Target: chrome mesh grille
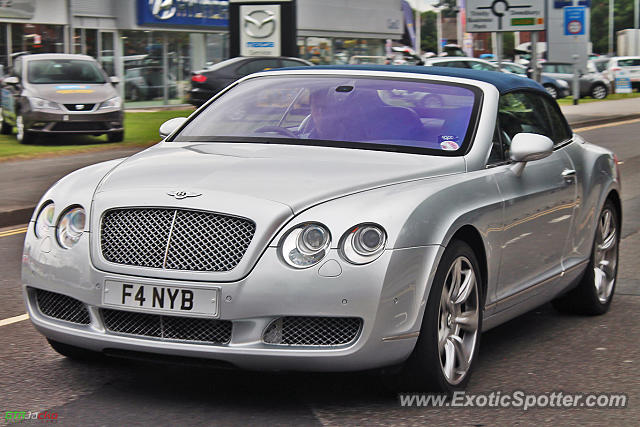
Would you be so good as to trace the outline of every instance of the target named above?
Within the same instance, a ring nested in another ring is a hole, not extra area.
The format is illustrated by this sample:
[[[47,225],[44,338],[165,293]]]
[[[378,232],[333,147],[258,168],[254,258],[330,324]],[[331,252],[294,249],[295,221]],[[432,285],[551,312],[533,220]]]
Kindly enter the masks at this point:
[[[287,345],[332,346],[345,345],[355,340],[360,332],[362,324],[362,320],[358,318],[336,317],[282,317],[272,322],[265,331],[263,337],[263,341],[268,344]]]
[[[105,327],[109,331],[123,334],[172,340],[204,342],[215,344],[226,344],[230,341],[233,322],[222,320],[159,315],[107,309],[102,309],[101,312]]]
[[[85,304],[75,299],[65,295],[38,289],[35,289],[36,299],[39,311],[44,315],[49,317],[74,323],[86,325],[90,323],[90,316]]]
[[[178,270],[223,272],[232,270],[241,261],[255,233],[255,225],[251,220],[208,212],[157,208],[112,209],[103,216],[101,227],[101,248],[103,256],[107,261],[119,264]]]

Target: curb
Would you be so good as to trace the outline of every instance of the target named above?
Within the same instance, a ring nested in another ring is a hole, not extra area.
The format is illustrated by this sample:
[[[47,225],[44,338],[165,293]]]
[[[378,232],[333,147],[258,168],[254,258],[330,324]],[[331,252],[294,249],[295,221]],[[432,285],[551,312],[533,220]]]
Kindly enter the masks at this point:
[[[35,206],[26,207],[9,210],[0,211],[0,227],[5,227],[19,225],[28,223],[33,213]]]
[[[9,210],[0,210],[0,228],[5,227],[19,225],[28,223],[32,216],[35,206],[31,206]],[[640,113],[634,113],[636,114],[619,115],[607,118],[569,122],[570,128],[576,128],[590,126],[594,126],[622,121],[631,120],[640,118]]]
[[[570,127],[575,128],[590,126],[595,126],[603,124],[613,123],[623,121],[636,119],[640,118],[640,113],[636,113],[632,114],[627,114],[598,119],[592,119],[573,122],[569,122]]]

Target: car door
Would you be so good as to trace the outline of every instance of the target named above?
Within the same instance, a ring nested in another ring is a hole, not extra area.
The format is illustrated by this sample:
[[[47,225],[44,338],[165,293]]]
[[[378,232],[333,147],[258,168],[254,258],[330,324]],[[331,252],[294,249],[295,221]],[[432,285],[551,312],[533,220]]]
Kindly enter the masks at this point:
[[[542,63],[542,72],[549,77],[560,80],[565,80],[563,81],[567,82],[570,86],[573,75],[563,72],[566,71],[563,67],[564,64],[548,64]]]
[[[506,308],[542,291],[539,283],[549,283],[562,272],[562,263],[577,202],[577,197],[574,166],[563,145],[567,143],[565,136],[554,134],[554,126],[548,113],[548,101],[543,94],[525,91],[506,94],[501,97],[499,109],[499,126],[504,155],[508,159],[509,148],[514,135],[523,132],[540,134],[550,137],[555,144],[553,153],[544,159],[528,162],[520,174],[516,173],[511,164],[496,168],[496,179],[504,201],[504,224],[502,232],[502,253],[496,299],[499,303],[497,310]]]

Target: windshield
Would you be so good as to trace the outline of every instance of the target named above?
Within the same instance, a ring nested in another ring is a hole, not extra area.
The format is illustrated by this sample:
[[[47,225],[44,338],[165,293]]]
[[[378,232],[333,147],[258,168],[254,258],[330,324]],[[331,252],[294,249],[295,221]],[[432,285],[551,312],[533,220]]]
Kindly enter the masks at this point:
[[[427,151],[432,154],[461,155],[466,149],[477,113],[481,90],[470,86],[432,81],[334,76],[309,77],[301,76],[270,76],[248,80],[234,87],[201,112],[175,137],[174,141],[233,141],[335,146],[421,153]]]
[[[27,63],[27,76],[29,83],[36,84],[80,83],[101,84],[106,82],[105,77],[103,73],[95,62],[86,60],[66,59],[44,59],[40,60],[32,60]]]

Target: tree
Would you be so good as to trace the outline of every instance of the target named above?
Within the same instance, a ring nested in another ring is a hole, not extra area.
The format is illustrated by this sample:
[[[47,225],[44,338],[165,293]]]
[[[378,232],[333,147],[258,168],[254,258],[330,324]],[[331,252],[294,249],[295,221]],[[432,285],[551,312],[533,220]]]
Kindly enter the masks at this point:
[[[437,15],[434,11],[430,11],[422,13],[421,18],[421,48],[423,52],[437,52],[437,42],[438,44],[437,35]]]
[[[593,52],[608,54],[608,41],[609,21],[608,17],[609,7],[609,0],[592,0],[591,7],[591,22],[590,39],[593,45]],[[633,28],[634,19],[633,18],[633,0],[615,0],[614,11],[614,51],[616,47],[617,38],[615,33],[623,29]]]

